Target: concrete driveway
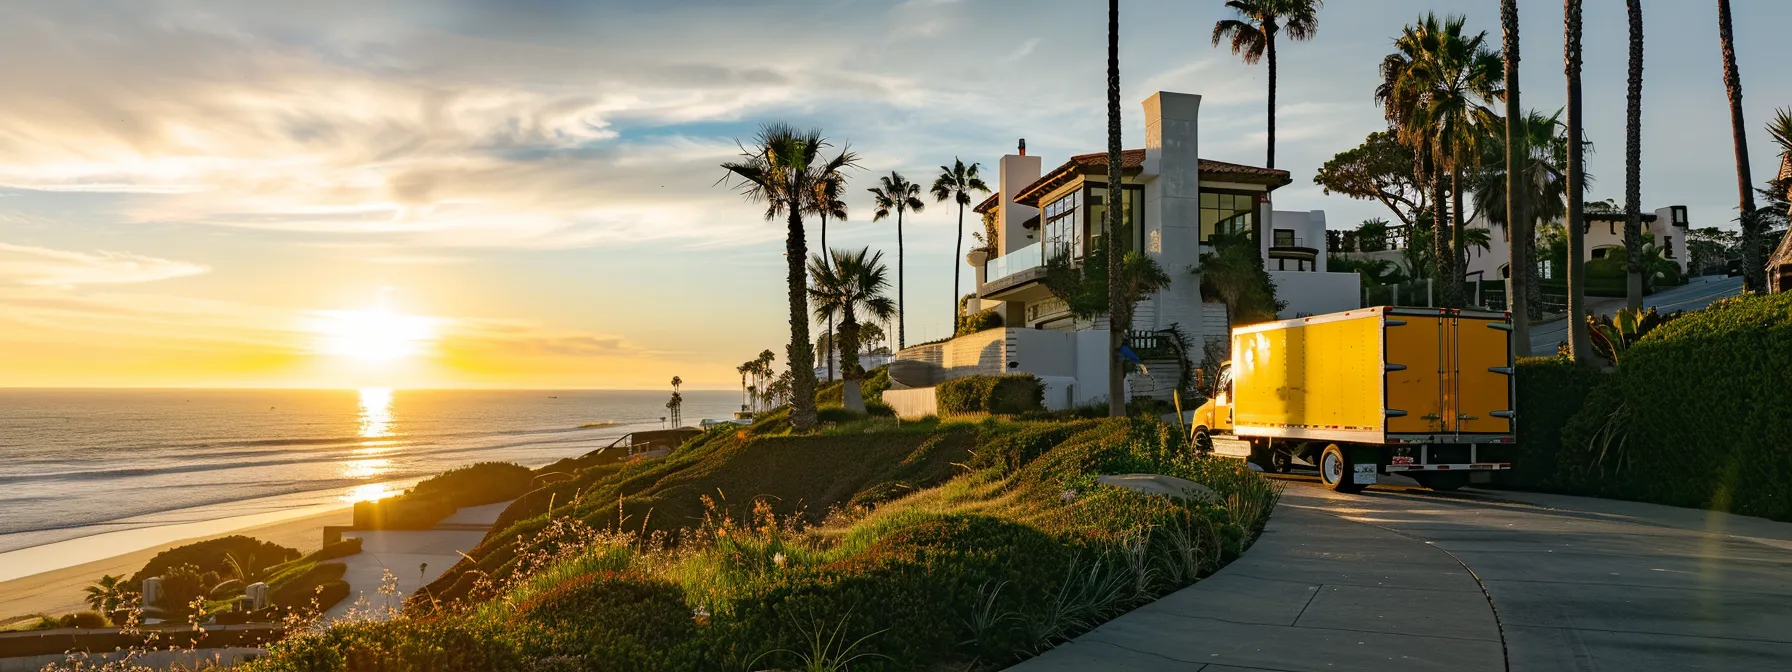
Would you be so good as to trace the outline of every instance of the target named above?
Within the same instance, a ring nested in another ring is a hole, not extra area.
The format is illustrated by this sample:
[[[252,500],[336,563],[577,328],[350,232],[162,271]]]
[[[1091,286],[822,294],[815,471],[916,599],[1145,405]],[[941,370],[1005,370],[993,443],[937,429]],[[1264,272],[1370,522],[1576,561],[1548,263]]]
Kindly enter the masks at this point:
[[[1234,672],[1244,670],[1792,670],[1792,524],[1678,508],[1585,498],[1472,490],[1444,495],[1406,486],[1378,486],[1361,495],[1334,495],[1308,477],[1294,477],[1265,534],[1245,556],[1203,582],[1118,618],[1017,668],[1024,671],[1153,669]]]

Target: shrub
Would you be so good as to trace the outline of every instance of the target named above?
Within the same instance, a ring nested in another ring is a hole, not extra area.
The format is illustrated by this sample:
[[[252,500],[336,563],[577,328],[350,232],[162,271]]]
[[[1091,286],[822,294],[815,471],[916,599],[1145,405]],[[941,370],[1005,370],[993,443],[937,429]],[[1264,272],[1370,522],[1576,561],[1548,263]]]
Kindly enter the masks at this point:
[[[262,563],[276,563],[289,561],[299,557],[299,552],[294,549],[240,535],[233,535],[175,547],[157,554],[140,570],[131,576],[129,583],[133,590],[138,590],[144,578],[162,575],[180,565],[192,565],[200,575],[207,573],[225,574],[230,571],[228,557],[233,555],[245,561],[252,556]]]
[[[310,606],[313,598],[317,596],[319,609],[327,609],[340,599],[326,601],[317,593],[317,589],[333,582],[339,583],[346,570],[344,563],[320,563],[312,565],[293,568],[271,578],[269,600],[273,606],[291,609],[304,609]],[[347,597],[345,591],[341,597]]]
[[[447,497],[438,495],[422,495],[408,493],[378,500],[355,502],[353,509],[353,525],[361,529],[427,530],[454,513],[456,508]]]
[[[510,646],[491,632],[473,627],[461,619],[399,619],[385,622],[355,621],[340,623],[324,631],[290,637],[270,647],[267,656],[237,668],[253,672],[432,672],[446,670],[472,670],[512,672],[522,669],[520,658]]]
[[[38,621],[25,628],[29,630],[44,630],[68,628],[112,628],[111,624],[104,615],[96,611],[82,611],[63,615],[59,617],[42,616]]]
[[[1076,552],[1062,540],[1032,526],[981,515],[919,516],[889,531],[861,551],[839,561],[816,567],[791,569],[778,583],[736,597],[732,618],[717,624],[723,657],[744,663],[757,661],[756,669],[801,663],[794,655],[772,654],[779,649],[809,654],[807,638],[818,632],[840,631],[847,642],[869,636],[855,653],[875,653],[889,669],[921,669],[930,663],[962,657],[958,645],[970,636],[964,618],[975,610],[978,599],[1000,585],[998,609],[1019,614],[1046,601],[1055,583],[1066,573]],[[988,649],[1009,655],[1029,644],[1020,621],[1011,619],[984,635]]]
[[[512,619],[516,626],[507,635],[521,653],[530,657],[567,656],[581,658],[587,671],[676,670],[691,668],[689,646],[696,629],[691,609],[685,605],[682,589],[669,582],[628,573],[602,571],[588,574],[575,574],[531,594],[517,595]]]
[[[868,372],[865,378],[861,383],[861,393],[868,402],[875,400],[881,402],[881,394],[891,386],[888,367],[884,366]]]
[[[1517,405],[1517,443],[1512,446],[1482,446],[1486,460],[1510,460],[1513,470],[1497,473],[1495,482],[1502,486],[1520,489],[1561,490],[1567,486],[1557,462],[1563,451],[1563,430],[1590,394],[1608,375],[1592,367],[1580,365],[1565,357],[1537,357],[1518,359],[1515,378]]]
[[[962,314],[959,316],[955,335],[965,335],[1002,327],[1004,323],[1002,316],[995,308],[989,308],[967,315]]]
[[[448,471],[420,482],[408,491],[406,495],[445,497],[454,508],[461,508],[496,503],[515,499],[532,489],[533,472],[528,468],[511,463],[485,462]]]
[[[1593,393],[1564,436],[1571,468],[1584,470],[1586,486],[1599,494],[1683,506],[1699,507],[1792,521],[1792,450],[1785,438],[1792,435],[1792,385],[1787,385],[1786,371],[1792,371],[1792,294],[1776,294],[1727,302],[1665,324],[1629,348],[1615,375]]]
[[[183,565],[169,570],[161,574],[161,593],[156,603],[151,605],[161,617],[179,620],[191,614],[193,601],[209,594],[210,587],[218,582],[216,573],[201,573],[194,565]]]
[[[939,385],[937,389],[938,408],[941,415],[973,413],[1014,414],[1043,409],[1044,385],[1039,379],[1029,374],[995,376],[975,376],[951,380]]]

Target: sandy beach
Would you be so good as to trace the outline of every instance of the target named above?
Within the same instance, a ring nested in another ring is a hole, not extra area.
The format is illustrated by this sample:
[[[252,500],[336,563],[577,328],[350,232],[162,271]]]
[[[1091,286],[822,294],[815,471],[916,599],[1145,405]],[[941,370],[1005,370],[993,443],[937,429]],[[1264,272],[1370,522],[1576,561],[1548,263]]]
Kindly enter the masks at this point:
[[[0,626],[34,614],[59,614],[86,609],[83,589],[104,574],[128,576],[139,569],[156,554],[173,547],[202,540],[233,535],[245,535],[310,552],[320,548],[322,541],[322,530],[325,526],[348,525],[352,520],[352,507],[343,507],[326,512],[277,522],[210,533],[64,568],[0,582]]]

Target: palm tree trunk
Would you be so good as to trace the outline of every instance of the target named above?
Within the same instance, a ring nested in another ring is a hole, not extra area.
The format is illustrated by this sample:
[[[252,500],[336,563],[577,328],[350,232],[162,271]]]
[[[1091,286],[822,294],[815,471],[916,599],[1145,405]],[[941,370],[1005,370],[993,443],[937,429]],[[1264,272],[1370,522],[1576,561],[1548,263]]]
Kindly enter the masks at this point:
[[[790,420],[793,430],[805,431],[816,425],[817,417],[815,403],[815,378],[813,368],[813,350],[809,335],[808,310],[805,261],[808,257],[800,205],[793,200],[788,206],[787,230],[787,275],[790,317],[791,340],[787,350],[787,360],[792,376],[792,394]]]
[[[898,335],[898,351],[906,348],[905,324],[906,320],[904,257],[903,228],[903,208],[897,207],[898,221],[898,323],[897,327]]]
[[[1506,104],[1506,150],[1507,229],[1509,244],[1507,308],[1513,318],[1510,344],[1512,360],[1530,355],[1529,320],[1532,304],[1528,293],[1533,287],[1531,253],[1533,238],[1530,218],[1525,209],[1525,178],[1528,174],[1529,155],[1520,156],[1520,135],[1524,123],[1519,84],[1520,34],[1516,0],[1501,0],[1501,14],[1507,95]]]
[[[1591,353],[1585,306],[1585,251],[1583,215],[1583,189],[1584,173],[1581,76],[1582,62],[1582,0],[1565,0],[1565,60],[1568,143],[1567,194],[1567,257],[1566,289],[1568,340],[1571,356],[1578,362],[1585,363]]]
[[[1449,208],[1443,172],[1436,164],[1436,159],[1430,147],[1426,147],[1424,161],[1424,169],[1427,173],[1431,182],[1433,205],[1432,240],[1432,252],[1434,257],[1435,283],[1442,283],[1452,275]]]
[[[835,359],[834,354],[838,346],[836,332],[834,326],[834,318],[831,314],[828,319],[827,340],[827,347],[822,354],[827,363],[827,381],[831,382],[835,375]],[[825,210],[820,214],[821,220],[820,238],[824,268],[831,268],[831,251],[828,247],[826,239],[828,216]]]
[[[841,337],[843,341],[841,347],[843,390],[843,405],[847,410],[855,412],[865,412],[865,406],[860,385],[861,373],[859,369],[858,349],[859,327],[856,316],[849,306],[844,312],[841,323]]]
[[[1271,169],[1275,168],[1276,122],[1277,64],[1274,33],[1270,33],[1266,36],[1268,79],[1267,112],[1267,150],[1266,167]]]
[[[1108,133],[1108,184],[1105,211],[1107,223],[1106,242],[1108,265],[1109,330],[1109,373],[1108,388],[1110,417],[1124,417],[1125,411],[1123,362],[1119,353],[1124,341],[1126,325],[1122,323],[1121,250],[1118,239],[1120,193],[1122,189],[1121,150],[1120,86],[1118,58],[1119,0],[1109,0],[1107,92]]]
[[[956,335],[959,316],[958,304],[959,300],[959,289],[961,285],[961,274],[963,263],[962,247],[963,233],[963,215],[964,207],[963,203],[959,203],[958,212],[958,235],[956,241],[953,265],[954,269],[954,280],[951,305],[954,313],[953,318],[948,324],[952,326],[953,335]]]
[[[1741,218],[1743,257],[1742,268],[1745,287],[1749,292],[1766,292],[1764,262],[1761,247],[1761,232],[1756,218],[1742,104],[1742,92],[1738,67],[1736,62],[1729,0],[1718,0],[1720,40],[1722,51],[1725,84],[1729,102],[1739,194],[1738,208]]]
[[[1634,311],[1641,311],[1643,302],[1643,282],[1641,258],[1640,179],[1641,139],[1641,107],[1643,64],[1643,30],[1640,0],[1626,0],[1629,29],[1629,61],[1626,129],[1626,215],[1624,244],[1626,251],[1626,286],[1627,306]]]
[[[1464,226],[1463,181],[1464,177],[1459,160],[1452,160],[1452,226],[1451,231],[1452,263],[1451,274],[1444,286],[1444,300],[1447,307],[1460,308],[1466,305],[1464,293],[1464,277],[1463,272],[1466,268],[1466,250],[1463,241]]]

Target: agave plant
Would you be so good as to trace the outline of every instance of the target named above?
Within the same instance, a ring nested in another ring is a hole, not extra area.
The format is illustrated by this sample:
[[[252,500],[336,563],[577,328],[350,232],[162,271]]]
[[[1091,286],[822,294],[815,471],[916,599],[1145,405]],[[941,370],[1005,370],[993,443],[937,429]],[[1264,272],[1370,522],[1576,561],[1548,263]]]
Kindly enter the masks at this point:
[[[1680,317],[1684,311],[1678,311],[1665,315],[1660,314],[1651,306],[1645,311],[1621,309],[1613,316],[1588,317],[1589,332],[1595,352],[1617,365],[1627,349],[1655,329],[1668,322]]]

